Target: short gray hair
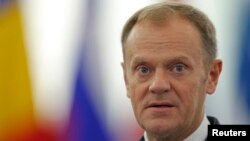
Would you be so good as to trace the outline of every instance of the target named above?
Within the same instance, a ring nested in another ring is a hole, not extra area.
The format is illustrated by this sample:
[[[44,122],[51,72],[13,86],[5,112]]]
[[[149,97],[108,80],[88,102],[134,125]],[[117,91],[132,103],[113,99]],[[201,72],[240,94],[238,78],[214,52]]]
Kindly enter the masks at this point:
[[[122,44],[123,56],[125,56],[125,45],[128,37],[135,24],[141,21],[149,20],[150,21],[157,23],[161,23],[166,21],[172,17],[170,16],[178,16],[187,20],[194,24],[197,28],[199,30],[204,48],[207,58],[205,58],[205,62],[209,64],[216,58],[217,54],[217,48],[216,33],[215,28],[213,24],[207,16],[207,15],[198,9],[190,5],[179,3],[161,2],[163,3],[158,3],[147,6],[141,9],[132,15],[128,20],[124,26],[122,33],[121,40]]]

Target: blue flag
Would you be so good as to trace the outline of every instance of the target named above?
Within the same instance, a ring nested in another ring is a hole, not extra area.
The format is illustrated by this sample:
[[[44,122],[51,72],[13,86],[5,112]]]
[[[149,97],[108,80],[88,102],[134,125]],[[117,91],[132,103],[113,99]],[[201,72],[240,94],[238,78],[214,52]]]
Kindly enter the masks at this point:
[[[100,116],[96,109],[96,105],[102,105],[101,101],[97,101],[93,100],[93,95],[101,96],[101,93],[96,94],[96,90],[93,87],[97,89],[101,88],[100,84],[96,84],[94,87],[90,80],[95,79],[93,74],[97,75],[94,71],[98,70],[98,61],[94,60],[99,55],[96,55],[97,49],[96,44],[97,40],[95,36],[96,25],[98,25],[98,22],[96,22],[98,8],[96,5],[95,0],[89,0],[88,2],[87,11],[86,26],[84,31],[82,47],[80,52],[78,65],[76,76],[75,86],[73,99],[73,103],[71,111],[70,120],[65,139],[68,141],[110,141],[110,135],[105,122],[105,115]]]
[[[250,11],[249,7],[245,7],[247,8],[243,9],[243,16],[240,17],[244,17],[242,22],[239,22],[243,24],[242,29],[240,54],[240,58],[239,77],[239,91],[241,95],[243,95],[248,111],[249,115],[250,113]]]

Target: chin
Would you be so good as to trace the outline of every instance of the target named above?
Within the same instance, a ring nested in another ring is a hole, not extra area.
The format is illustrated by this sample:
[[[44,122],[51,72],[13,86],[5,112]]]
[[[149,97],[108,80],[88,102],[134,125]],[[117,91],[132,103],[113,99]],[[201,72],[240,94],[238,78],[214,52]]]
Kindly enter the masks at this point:
[[[172,128],[173,130],[173,125],[170,125],[172,124],[168,122],[168,123],[161,121],[149,121],[151,122],[146,122],[144,126],[143,126],[145,130],[153,134],[161,135],[165,135],[170,131],[171,131]]]

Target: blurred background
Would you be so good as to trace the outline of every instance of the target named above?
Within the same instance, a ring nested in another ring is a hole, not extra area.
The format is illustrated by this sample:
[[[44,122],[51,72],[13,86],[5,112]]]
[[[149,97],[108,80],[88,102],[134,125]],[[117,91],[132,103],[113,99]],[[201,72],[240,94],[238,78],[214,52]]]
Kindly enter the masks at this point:
[[[136,123],[130,102],[126,95],[121,65],[122,55],[120,39],[122,27],[126,21],[135,11],[145,6],[163,0],[43,0],[0,0],[0,141],[129,141],[137,141],[144,131]],[[211,0],[207,1],[197,0],[179,0],[178,2],[188,3],[204,11],[210,18],[215,25],[217,32],[219,58],[223,60],[223,70],[219,82],[217,90],[214,95],[208,96],[206,107],[207,113],[217,117],[222,124],[250,124],[250,0]]]

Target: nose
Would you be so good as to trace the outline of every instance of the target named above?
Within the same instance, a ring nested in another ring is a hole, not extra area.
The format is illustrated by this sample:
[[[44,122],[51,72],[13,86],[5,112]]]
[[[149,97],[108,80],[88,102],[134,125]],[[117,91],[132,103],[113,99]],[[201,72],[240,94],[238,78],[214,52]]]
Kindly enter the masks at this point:
[[[150,92],[156,94],[161,94],[165,93],[169,91],[171,87],[168,79],[165,75],[163,70],[157,70],[157,72],[156,70],[153,78],[150,84],[149,89]]]

